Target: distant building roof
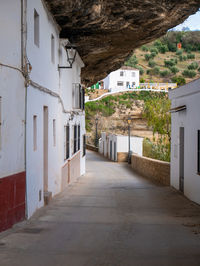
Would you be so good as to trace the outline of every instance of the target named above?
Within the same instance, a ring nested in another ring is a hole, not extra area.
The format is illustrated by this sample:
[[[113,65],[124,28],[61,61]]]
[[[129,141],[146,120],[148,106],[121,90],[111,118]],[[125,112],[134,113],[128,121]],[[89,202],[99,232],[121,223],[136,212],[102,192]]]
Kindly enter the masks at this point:
[[[138,69],[128,66],[123,66],[119,69],[126,70],[140,71]]]

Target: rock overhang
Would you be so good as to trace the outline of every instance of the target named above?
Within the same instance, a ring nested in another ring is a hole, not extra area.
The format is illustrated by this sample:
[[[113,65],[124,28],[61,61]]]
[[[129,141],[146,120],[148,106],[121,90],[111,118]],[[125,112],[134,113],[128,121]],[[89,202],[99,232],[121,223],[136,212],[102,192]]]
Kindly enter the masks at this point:
[[[159,37],[165,34],[168,29],[172,28],[181,23],[191,15],[197,12],[200,7],[200,0],[109,0],[45,0],[47,5],[61,29],[61,38],[65,38],[69,39],[71,43],[75,44],[80,55],[85,64],[82,74],[82,81],[86,86],[90,85],[103,78],[109,73],[122,65],[128,56],[130,56],[134,49]]]

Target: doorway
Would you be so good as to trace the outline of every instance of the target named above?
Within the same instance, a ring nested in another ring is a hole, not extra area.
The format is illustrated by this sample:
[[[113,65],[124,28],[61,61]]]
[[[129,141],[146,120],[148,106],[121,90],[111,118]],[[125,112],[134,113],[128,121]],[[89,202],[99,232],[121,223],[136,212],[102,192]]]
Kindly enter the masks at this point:
[[[181,192],[184,192],[184,127],[180,127],[179,137],[180,139],[179,156],[179,188]]]
[[[46,106],[44,106],[43,111],[43,178],[44,192],[48,192],[48,107]]]

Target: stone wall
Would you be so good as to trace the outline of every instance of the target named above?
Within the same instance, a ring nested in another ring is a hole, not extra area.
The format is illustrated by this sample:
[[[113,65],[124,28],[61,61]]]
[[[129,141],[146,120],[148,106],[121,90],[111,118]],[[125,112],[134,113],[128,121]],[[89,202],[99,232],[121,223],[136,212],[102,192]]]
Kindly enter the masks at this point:
[[[118,152],[117,155],[117,161],[120,162],[127,162],[128,160],[128,153],[124,152]]]
[[[131,165],[134,170],[138,173],[148,178],[148,179],[156,181],[164,185],[170,186],[170,163],[153,159],[145,157],[143,157],[133,154],[131,160]]]
[[[91,150],[97,152],[98,152],[98,147],[92,146],[94,145],[86,144],[86,149]]]

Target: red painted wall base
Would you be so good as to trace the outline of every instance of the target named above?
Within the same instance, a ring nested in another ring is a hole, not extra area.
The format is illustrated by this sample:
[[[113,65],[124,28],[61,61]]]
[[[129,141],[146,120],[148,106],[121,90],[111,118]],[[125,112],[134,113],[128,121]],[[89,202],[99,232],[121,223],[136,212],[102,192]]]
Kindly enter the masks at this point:
[[[11,227],[16,223],[24,220],[25,218],[25,203],[26,181],[26,172],[22,172],[11,176],[0,178],[0,232],[5,230]]]

